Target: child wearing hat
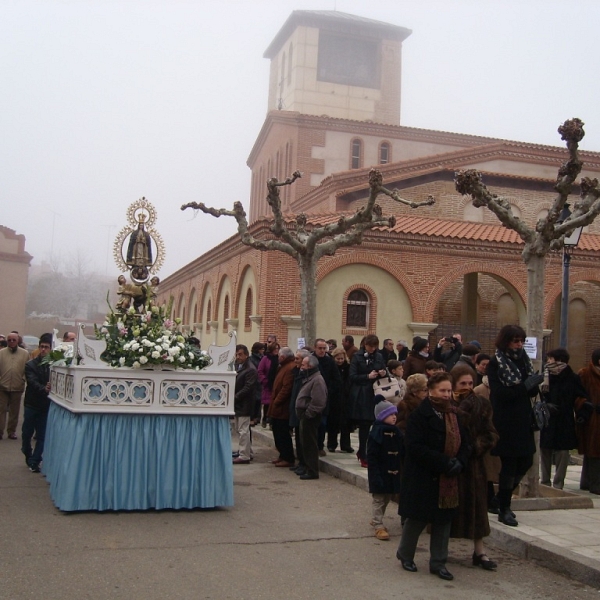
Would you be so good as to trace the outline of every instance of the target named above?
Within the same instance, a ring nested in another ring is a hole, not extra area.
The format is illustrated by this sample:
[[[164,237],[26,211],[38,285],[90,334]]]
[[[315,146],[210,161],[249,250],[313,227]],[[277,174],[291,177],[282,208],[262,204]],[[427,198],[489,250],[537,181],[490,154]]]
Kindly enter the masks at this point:
[[[372,517],[371,524],[375,529],[375,537],[380,540],[389,540],[390,536],[383,524],[383,517],[392,495],[400,493],[400,478],[401,460],[404,446],[402,433],[396,426],[397,410],[396,406],[385,400],[383,396],[377,394],[375,398],[376,404],[374,412],[375,416],[375,421],[370,431],[367,443],[367,456],[369,491],[372,495]]]

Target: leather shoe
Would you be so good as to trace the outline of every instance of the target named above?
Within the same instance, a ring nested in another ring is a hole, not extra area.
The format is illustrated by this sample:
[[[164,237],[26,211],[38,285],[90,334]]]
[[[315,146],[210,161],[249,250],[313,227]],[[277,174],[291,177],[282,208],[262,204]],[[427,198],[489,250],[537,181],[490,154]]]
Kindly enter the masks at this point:
[[[293,466],[292,463],[285,461],[281,460],[274,463],[274,466],[277,467],[285,467],[289,468],[289,467]]]
[[[238,457],[232,460],[232,463],[235,464],[250,464],[250,460],[243,459],[238,456]]]
[[[8,435],[8,439],[15,440],[19,439],[18,438],[16,434],[17,433],[12,433]]]
[[[319,479],[319,476],[317,475],[312,474],[308,473],[305,473],[299,476],[300,481],[301,480],[308,480]]]
[[[417,567],[414,561],[400,559],[401,561],[402,568],[407,571],[412,572],[417,572]]]
[[[442,579],[448,581],[450,581],[454,579],[454,577],[445,567],[438,570],[434,569],[430,569],[430,573],[433,574],[437,575]]]
[[[515,527],[518,526],[518,522],[510,509],[500,510],[498,517],[498,521],[506,525]]]
[[[396,558],[400,561],[403,568],[404,569],[410,572],[415,572],[418,570],[416,565],[413,560],[404,560],[400,555],[398,551],[396,553]]]

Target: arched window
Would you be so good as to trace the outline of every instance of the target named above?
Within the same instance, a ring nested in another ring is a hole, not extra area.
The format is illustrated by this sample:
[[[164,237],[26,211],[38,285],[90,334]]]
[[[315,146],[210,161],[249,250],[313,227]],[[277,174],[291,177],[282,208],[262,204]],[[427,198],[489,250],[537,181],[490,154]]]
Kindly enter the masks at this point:
[[[246,295],[245,307],[244,324],[244,331],[250,331],[252,327],[252,322],[251,324],[250,316],[253,310],[253,301],[252,292],[251,288],[248,288]]]
[[[226,295],[224,300],[223,319],[223,332],[227,332],[228,328],[228,324],[227,321],[230,317],[229,314],[230,308],[229,297],[230,296]]]
[[[361,168],[362,164],[362,141],[359,139],[353,139],[351,146],[351,168],[356,169]]]
[[[391,160],[391,150],[389,142],[382,142],[379,149],[379,164],[388,164]]]
[[[354,327],[367,328],[369,324],[370,310],[370,299],[367,293],[362,290],[353,290],[348,296],[347,302],[346,325],[349,328]]]
[[[212,320],[212,308],[211,301],[209,298],[207,306],[207,312],[206,331],[208,334],[211,330],[211,326],[210,324]]]

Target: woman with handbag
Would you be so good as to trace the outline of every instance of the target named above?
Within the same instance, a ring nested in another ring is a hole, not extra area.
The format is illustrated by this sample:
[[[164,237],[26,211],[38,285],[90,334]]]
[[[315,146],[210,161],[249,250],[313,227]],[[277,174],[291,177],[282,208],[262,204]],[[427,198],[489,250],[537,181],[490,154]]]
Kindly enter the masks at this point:
[[[364,346],[354,354],[350,366],[350,377],[352,408],[351,416],[359,431],[359,446],[357,457],[362,467],[367,469],[367,462],[366,447],[370,428],[374,420],[375,396],[373,385],[378,378],[385,377],[387,373],[382,355],[377,351],[379,340],[376,335],[367,335],[364,339]]]
[[[535,453],[534,429],[532,425],[532,399],[539,394],[538,385],[544,380],[542,375],[534,373],[532,364],[524,349],[526,333],[519,325],[506,325],[500,331],[496,340],[496,350],[487,367],[487,372],[490,389],[490,397],[493,409],[493,422],[499,435],[499,440],[492,453],[500,457],[501,465],[497,498],[499,510],[498,520],[505,525],[517,526],[518,522],[511,510],[512,494],[533,463],[533,457]]]

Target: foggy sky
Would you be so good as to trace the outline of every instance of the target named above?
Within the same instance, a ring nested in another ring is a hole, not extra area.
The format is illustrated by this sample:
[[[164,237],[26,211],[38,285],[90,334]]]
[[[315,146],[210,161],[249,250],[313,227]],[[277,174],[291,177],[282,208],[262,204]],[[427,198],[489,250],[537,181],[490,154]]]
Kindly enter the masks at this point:
[[[266,115],[269,62],[262,54],[293,10],[339,10],[413,29],[403,46],[402,125],[561,146],[556,129],[567,118],[580,117],[586,124],[582,149],[600,151],[600,64],[597,38],[600,4],[596,1],[409,0],[332,0],[110,1],[0,0],[0,223],[27,237],[26,248],[36,263],[82,251],[100,273],[118,274],[112,255],[112,241],[125,222],[127,205],[145,195],[158,209],[157,227],[166,245],[166,262],[160,274],[162,279],[236,232],[235,220],[180,212],[180,205],[194,200],[229,209],[237,199],[248,209],[250,172],[245,163]]]

